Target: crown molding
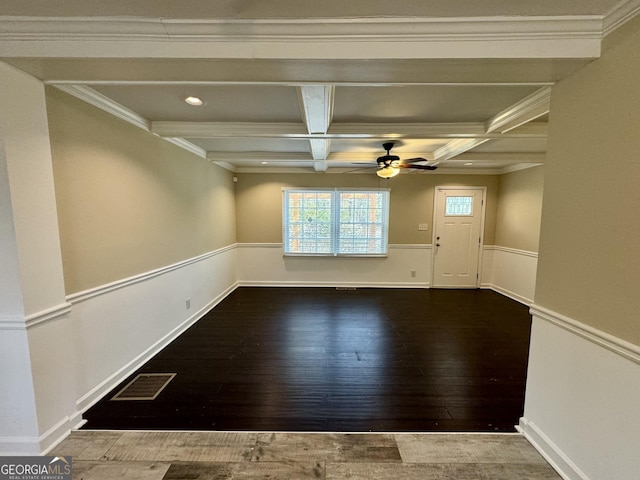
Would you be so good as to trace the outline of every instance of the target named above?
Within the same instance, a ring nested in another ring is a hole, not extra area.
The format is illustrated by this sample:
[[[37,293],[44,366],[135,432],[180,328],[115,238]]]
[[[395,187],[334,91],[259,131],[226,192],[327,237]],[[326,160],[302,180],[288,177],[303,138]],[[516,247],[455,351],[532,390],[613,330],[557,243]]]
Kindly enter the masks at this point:
[[[490,119],[486,123],[486,130],[488,133],[495,132],[505,133],[515,128],[519,127],[548,113],[550,109],[551,87],[544,87],[507,108]]]
[[[62,85],[55,85],[56,88],[69,94],[106,112],[131,124],[148,131],[150,130],[150,122],[145,118],[105,96],[91,88],[83,85],[73,85],[66,84]]]
[[[529,39],[552,36],[556,38],[600,36],[602,26],[602,17],[598,15],[569,15],[565,16],[500,16],[478,17],[392,17],[265,19],[190,19],[109,16],[99,17],[72,17],[0,16],[0,36],[7,40],[139,40],[143,39],[162,40],[228,40],[234,38],[257,41],[270,40],[329,39],[338,40],[342,38],[371,40],[377,38],[388,40],[435,38],[441,40],[464,38],[471,41],[475,35],[488,39]]]
[[[474,148],[479,145],[488,141],[488,139],[476,138],[470,139],[458,139],[450,141],[445,145],[437,149],[434,153],[434,159],[438,162],[446,161],[456,156],[466,152]]]
[[[192,143],[182,138],[172,137],[162,137],[167,141],[176,145],[204,159],[207,159],[207,152],[203,149]]]
[[[599,56],[603,27],[602,16],[583,16],[478,17],[460,18],[405,17],[316,19],[256,19],[248,20],[214,19],[209,20],[117,17],[0,17],[0,39],[4,44],[0,54],[7,56],[72,57],[113,57],[113,41],[118,41],[119,57],[169,58],[366,58],[412,58],[486,58],[487,52],[494,58],[595,58]],[[371,48],[372,42],[377,42],[376,48]]]
[[[640,14],[640,0],[627,0],[620,3],[604,16],[603,27],[603,36],[607,36]]]
[[[107,113],[123,120],[131,124],[148,132],[154,133],[151,129],[152,122],[91,88],[83,85],[64,84],[60,85],[56,84],[56,88],[98,108]],[[163,139],[203,159],[207,159],[207,152],[203,149],[192,143],[184,139],[177,136],[159,136]]]

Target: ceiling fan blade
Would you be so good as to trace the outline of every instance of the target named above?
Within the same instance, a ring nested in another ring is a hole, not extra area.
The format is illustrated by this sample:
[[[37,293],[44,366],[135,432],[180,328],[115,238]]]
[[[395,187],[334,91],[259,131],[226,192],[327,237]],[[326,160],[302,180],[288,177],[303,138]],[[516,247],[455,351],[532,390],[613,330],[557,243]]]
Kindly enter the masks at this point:
[[[341,172],[341,173],[345,174],[359,172],[365,170],[371,170],[373,166],[365,166],[367,167],[356,168]]]
[[[402,163],[412,163],[423,162],[427,162],[428,160],[424,158],[419,157],[415,157],[415,158],[406,159],[402,160]]]
[[[408,168],[415,169],[428,170],[432,171],[437,169],[439,167],[431,165],[426,165],[406,164],[400,164],[395,166],[402,168]]]

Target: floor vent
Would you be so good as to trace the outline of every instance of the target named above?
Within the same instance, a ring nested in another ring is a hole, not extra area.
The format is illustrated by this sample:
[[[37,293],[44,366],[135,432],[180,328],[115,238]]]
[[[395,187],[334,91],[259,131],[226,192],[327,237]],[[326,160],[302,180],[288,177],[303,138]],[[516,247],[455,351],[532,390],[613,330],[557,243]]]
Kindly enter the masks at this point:
[[[115,395],[110,399],[119,401],[132,400],[154,400],[160,393],[176,375],[175,373],[156,373],[154,374],[140,374],[137,376]]]

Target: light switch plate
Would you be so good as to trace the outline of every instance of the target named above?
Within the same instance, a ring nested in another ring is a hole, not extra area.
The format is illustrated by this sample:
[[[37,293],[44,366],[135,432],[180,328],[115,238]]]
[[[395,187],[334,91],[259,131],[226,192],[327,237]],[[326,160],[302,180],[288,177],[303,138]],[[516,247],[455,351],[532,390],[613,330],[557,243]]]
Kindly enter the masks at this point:
[[[427,231],[428,229],[428,224],[426,223],[422,223],[418,224],[418,230],[421,231]]]

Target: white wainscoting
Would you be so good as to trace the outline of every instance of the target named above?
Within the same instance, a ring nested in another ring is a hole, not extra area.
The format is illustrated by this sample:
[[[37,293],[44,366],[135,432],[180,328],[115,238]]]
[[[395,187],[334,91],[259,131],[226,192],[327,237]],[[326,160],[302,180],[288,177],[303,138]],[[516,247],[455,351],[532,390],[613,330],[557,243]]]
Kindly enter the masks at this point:
[[[235,266],[236,260],[235,244],[173,265],[69,296],[67,300],[72,306],[73,338],[76,360],[76,424],[81,422],[80,416],[83,412],[184,331],[236,288]],[[190,299],[190,309],[186,307],[186,299]]]
[[[528,439],[547,459],[566,480],[634,480],[640,477],[640,456],[638,452],[640,425],[640,347],[629,343],[550,310],[534,305],[531,309],[533,320],[524,416],[520,423],[520,429]]]
[[[237,258],[238,262],[238,281],[241,286],[321,286],[423,288],[430,287],[431,271],[431,245],[426,244],[410,245],[389,245],[388,257],[298,257],[284,256],[282,244],[245,244],[238,244]]]
[[[537,269],[538,253],[520,250],[499,246],[485,246],[483,252],[483,259],[481,277],[481,287],[492,289],[502,294],[527,305],[532,305],[534,297]]]

